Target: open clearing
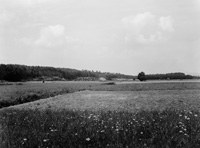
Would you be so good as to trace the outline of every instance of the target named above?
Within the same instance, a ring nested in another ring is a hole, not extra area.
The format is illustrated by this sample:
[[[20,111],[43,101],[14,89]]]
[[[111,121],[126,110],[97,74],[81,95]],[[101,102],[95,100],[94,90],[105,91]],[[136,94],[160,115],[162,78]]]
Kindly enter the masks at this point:
[[[129,111],[142,110],[163,110],[172,107],[178,109],[200,109],[200,90],[150,90],[148,91],[84,91],[73,93],[66,94],[53,97],[19,105],[14,106],[14,108],[23,109],[53,109],[57,110],[62,109],[70,109],[91,110],[103,109],[110,110],[125,110]]]
[[[158,83],[154,82],[136,83],[122,83],[118,82],[112,83],[105,82],[101,83],[76,82],[56,83],[24,83],[21,85],[10,85],[0,86],[0,94],[2,102],[9,100],[11,104],[16,102],[21,104],[8,107],[3,107],[0,111],[0,147],[5,148],[15,147],[18,148],[32,148],[39,147],[60,148],[67,147],[71,148],[80,147],[88,147],[102,148],[106,147],[115,148],[130,148],[134,147],[141,148],[200,148],[200,82],[194,82],[176,81],[178,82],[168,82]],[[23,100],[33,102],[24,103]]]

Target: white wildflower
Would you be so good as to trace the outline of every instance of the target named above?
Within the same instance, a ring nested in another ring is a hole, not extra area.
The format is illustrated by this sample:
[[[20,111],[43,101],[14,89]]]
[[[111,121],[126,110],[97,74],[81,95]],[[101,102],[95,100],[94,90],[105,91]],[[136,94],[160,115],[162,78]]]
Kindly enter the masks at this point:
[[[46,142],[50,139],[44,139],[43,142]]]

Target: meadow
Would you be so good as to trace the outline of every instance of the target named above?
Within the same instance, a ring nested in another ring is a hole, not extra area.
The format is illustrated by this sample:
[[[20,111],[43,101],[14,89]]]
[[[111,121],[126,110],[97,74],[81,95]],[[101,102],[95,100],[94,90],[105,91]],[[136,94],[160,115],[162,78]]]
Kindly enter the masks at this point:
[[[44,147],[48,148],[79,147],[97,147],[130,148],[134,147],[139,148],[200,148],[200,82],[187,82],[181,81],[179,82],[147,83],[129,83],[131,84],[117,83],[96,82],[90,83],[86,82],[50,83],[23,83],[23,85],[5,85],[0,86],[1,100],[16,100],[19,96],[34,94],[49,94],[42,98],[38,97],[34,102],[27,101],[27,103],[17,105],[3,108],[0,111],[0,147],[5,148],[27,148]]]
[[[13,105],[15,105],[33,101],[58,95],[61,94],[70,93],[83,90],[88,89],[91,87],[96,87],[94,86],[99,84],[95,83],[82,83],[66,82],[68,83],[60,82],[48,82],[44,83],[40,82],[26,82],[22,83],[7,83],[4,85],[0,85],[0,108],[7,107]]]
[[[186,81],[176,82],[172,81],[172,82],[155,83],[151,83],[147,81],[146,83],[125,83],[117,82],[116,85],[113,85],[113,82],[75,82],[71,81],[67,82],[51,82],[51,81],[47,83],[37,82],[13,83],[7,83],[4,85],[0,83],[0,108],[6,107],[33,101],[46,98],[51,97],[62,94],[70,93],[84,90],[101,91],[141,91],[162,90],[189,90],[200,89],[200,87],[199,82],[184,82]]]

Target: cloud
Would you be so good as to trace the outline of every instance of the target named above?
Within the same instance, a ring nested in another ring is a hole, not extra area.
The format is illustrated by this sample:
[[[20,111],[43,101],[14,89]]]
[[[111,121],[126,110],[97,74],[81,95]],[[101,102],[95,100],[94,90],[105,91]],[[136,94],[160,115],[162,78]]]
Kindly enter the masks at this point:
[[[173,22],[171,17],[169,16],[165,17],[161,17],[159,20],[159,26],[160,26],[162,30],[166,31],[170,31],[170,32],[174,31]]]
[[[150,43],[162,41],[164,38],[165,34],[168,34],[165,32],[172,32],[174,31],[172,18],[169,16],[165,17],[161,17],[159,18],[149,12],[144,12],[146,13],[141,13],[134,16],[128,16],[122,19],[122,23],[123,23],[126,30],[125,40],[129,42],[130,41],[135,41],[141,43]]]
[[[75,44],[79,44],[80,42],[81,41],[77,38],[72,37],[66,34],[65,27],[59,24],[58,25],[50,26],[44,27],[46,28],[41,29],[39,38],[36,40],[34,42],[35,45],[49,47],[55,47],[63,45]],[[31,39],[26,38],[22,38],[22,40],[21,41],[26,44],[31,44]]]
[[[162,39],[162,36],[160,32],[155,32],[157,33],[151,34],[147,39],[143,34],[139,34],[137,41],[141,43],[150,43],[154,42],[159,41]]]
[[[35,42],[36,45],[39,45],[49,47],[62,45],[65,41],[66,37],[65,36],[65,27],[61,25],[57,24],[59,25],[51,26],[49,26],[44,28],[40,31],[40,35],[39,40],[38,38]]]
[[[136,16],[129,16],[122,19],[122,22],[127,26],[138,27],[136,28],[141,30],[142,28],[150,23],[154,23],[155,21],[155,16],[148,12],[144,12],[146,13],[137,14]]]

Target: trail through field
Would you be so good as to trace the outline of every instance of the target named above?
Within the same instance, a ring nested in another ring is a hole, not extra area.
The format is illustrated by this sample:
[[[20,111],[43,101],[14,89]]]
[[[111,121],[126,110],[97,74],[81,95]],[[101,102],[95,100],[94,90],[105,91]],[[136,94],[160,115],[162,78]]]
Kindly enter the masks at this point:
[[[40,100],[33,102],[23,104],[10,107],[8,108],[29,109],[45,109],[50,108],[55,110],[66,109],[92,110],[125,110],[129,111],[146,110],[163,110],[167,108],[173,107],[179,109],[198,109],[199,111],[200,105],[200,90],[152,90],[150,91],[84,91],[73,93],[58,96]]]

